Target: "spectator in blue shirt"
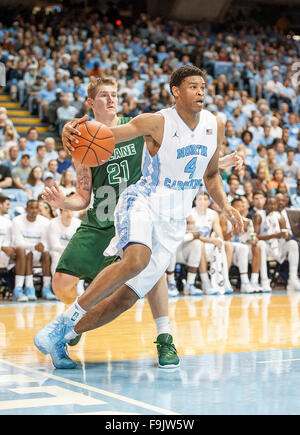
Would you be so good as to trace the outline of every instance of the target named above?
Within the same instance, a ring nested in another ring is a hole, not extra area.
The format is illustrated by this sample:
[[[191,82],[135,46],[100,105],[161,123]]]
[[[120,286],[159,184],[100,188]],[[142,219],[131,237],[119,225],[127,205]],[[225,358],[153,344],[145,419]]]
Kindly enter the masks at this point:
[[[232,151],[235,151],[237,149],[238,145],[242,143],[242,140],[238,137],[236,136],[235,131],[235,130],[231,121],[227,121],[226,126],[226,135],[227,143],[229,147]]]
[[[282,140],[280,139],[275,139],[272,145],[276,152],[276,164],[278,165],[282,163],[286,162],[287,156],[286,152],[285,151],[285,146]]]
[[[274,139],[274,138],[270,133],[271,128],[270,125],[265,125],[263,129],[264,131],[264,133],[260,138],[258,142],[259,145],[263,145],[266,147],[267,147],[273,143]]]
[[[256,154],[256,148],[252,145],[253,136],[251,132],[252,131],[246,130],[242,133],[241,137],[243,144],[246,150],[246,154],[245,161],[246,165],[249,165],[253,170],[253,158]]]
[[[38,105],[39,109],[39,116],[42,121],[45,117],[47,120],[48,112],[48,105],[56,99],[56,92],[54,82],[53,80],[48,80],[46,88],[42,89],[37,96],[36,101]]]
[[[60,174],[61,174],[72,165],[72,161],[66,158],[67,156],[67,154],[64,148],[60,148],[59,150],[58,148],[58,156],[57,160],[58,164],[57,172]]]
[[[233,114],[230,118],[231,122],[232,121],[234,128],[237,133],[237,134],[241,134],[246,127],[247,125],[247,118],[241,111],[241,109],[240,104],[235,110],[234,108]]]
[[[30,158],[32,158],[36,156],[37,148],[39,145],[43,145],[43,142],[38,139],[38,133],[36,128],[32,127],[27,131],[26,151],[27,152],[25,153],[30,155]]]
[[[282,139],[284,143],[285,147],[289,147],[296,148],[298,147],[298,141],[295,137],[291,137],[290,134],[290,130],[288,125],[284,125],[282,131]]]

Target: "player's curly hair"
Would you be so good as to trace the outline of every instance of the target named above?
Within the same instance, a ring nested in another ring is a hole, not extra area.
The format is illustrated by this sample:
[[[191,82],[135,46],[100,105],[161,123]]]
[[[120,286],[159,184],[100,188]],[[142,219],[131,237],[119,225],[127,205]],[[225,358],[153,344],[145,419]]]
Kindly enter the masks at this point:
[[[173,86],[174,86],[178,87],[186,77],[193,76],[201,76],[205,82],[206,84],[206,71],[199,68],[195,66],[188,65],[184,65],[174,70],[170,78],[169,84],[170,90],[173,96],[172,90]]]

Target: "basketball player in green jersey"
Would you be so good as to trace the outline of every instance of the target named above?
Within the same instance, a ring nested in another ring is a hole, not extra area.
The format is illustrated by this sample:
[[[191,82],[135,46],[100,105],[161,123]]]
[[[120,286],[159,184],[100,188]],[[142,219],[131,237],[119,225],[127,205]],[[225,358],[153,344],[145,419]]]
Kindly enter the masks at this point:
[[[47,187],[43,193],[43,198],[54,207],[63,209],[80,210],[87,208],[90,203],[92,190],[94,195],[93,207],[88,210],[86,218],[70,241],[62,255],[56,269],[52,282],[53,289],[57,297],[66,304],[72,304],[76,298],[76,285],[79,279],[90,281],[105,267],[118,258],[114,257],[104,257],[103,252],[115,234],[113,213],[120,194],[129,185],[137,182],[141,176],[144,138],[140,137],[131,141],[117,144],[113,155],[109,161],[99,167],[89,168],[75,161],[76,175],[76,194],[66,199],[56,184],[51,189]],[[158,337],[156,342],[160,367],[171,368],[178,366],[179,361],[170,331],[168,312],[168,293],[166,280],[163,276],[147,296],[157,328]],[[88,87],[88,102],[93,110],[96,120],[110,127],[129,122],[131,118],[118,118],[116,114],[118,105],[117,90],[117,83],[111,78],[101,78],[91,82]],[[65,124],[62,138],[63,144],[75,140],[76,126],[88,118],[84,117]],[[240,164],[239,158],[235,155],[223,160],[223,167]],[[120,307],[124,302],[120,300]]]

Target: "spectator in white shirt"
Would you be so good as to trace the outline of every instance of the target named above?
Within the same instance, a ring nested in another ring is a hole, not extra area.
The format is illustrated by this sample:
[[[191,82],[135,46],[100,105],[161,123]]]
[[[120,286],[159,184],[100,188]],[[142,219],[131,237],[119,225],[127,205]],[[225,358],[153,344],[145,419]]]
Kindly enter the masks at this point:
[[[271,127],[270,132],[270,134],[275,140],[276,138],[281,139],[282,137],[282,129],[283,128],[279,127],[279,120],[276,116],[272,116],[270,119]]]
[[[55,149],[55,139],[52,137],[47,137],[44,142],[46,149],[46,158],[48,162],[52,159],[56,159],[58,158],[58,154],[56,150]]]

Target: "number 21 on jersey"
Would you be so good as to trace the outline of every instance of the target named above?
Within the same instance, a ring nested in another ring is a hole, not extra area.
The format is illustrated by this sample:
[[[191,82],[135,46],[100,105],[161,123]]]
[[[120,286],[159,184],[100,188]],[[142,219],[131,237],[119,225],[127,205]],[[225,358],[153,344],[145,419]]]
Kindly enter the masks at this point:
[[[119,163],[113,163],[108,165],[107,168],[109,184],[120,184],[121,182],[128,181],[129,179],[129,170],[128,163],[125,159]]]

